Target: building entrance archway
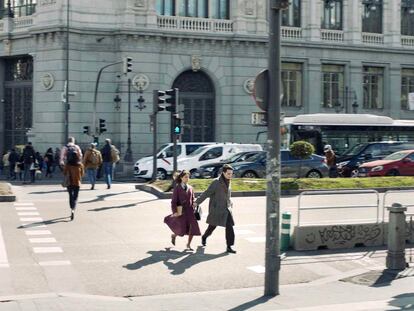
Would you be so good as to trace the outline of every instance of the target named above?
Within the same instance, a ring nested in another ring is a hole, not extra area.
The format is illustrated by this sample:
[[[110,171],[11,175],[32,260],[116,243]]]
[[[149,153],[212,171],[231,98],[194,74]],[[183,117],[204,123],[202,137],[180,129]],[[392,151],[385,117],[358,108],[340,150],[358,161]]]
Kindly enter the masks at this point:
[[[215,141],[215,93],[214,86],[210,78],[204,73],[199,71],[195,72],[190,70],[184,72],[177,77],[173,84],[173,88],[178,88],[180,92],[179,95],[179,102],[184,108],[184,114],[182,123],[183,133],[181,136],[181,142],[211,142]]]

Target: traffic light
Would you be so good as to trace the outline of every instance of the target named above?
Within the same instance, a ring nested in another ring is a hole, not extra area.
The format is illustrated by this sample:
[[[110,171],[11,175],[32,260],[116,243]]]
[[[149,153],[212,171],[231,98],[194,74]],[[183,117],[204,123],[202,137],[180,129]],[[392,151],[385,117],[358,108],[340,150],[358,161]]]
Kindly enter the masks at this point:
[[[166,106],[165,107],[166,101],[167,100],[163,97],[166,95],[165,91],[158,91],[160,90],[156,91],[157,96],[154,102],[154,111],[161,111],[165,110]]]
[[[125,75],[129,72],[132,72],[132,58],[130,57],[123,57],[123,72]]]
[[[176,112],[178,89],[177,88],[171,89],[165,91],[165,95],[168,96],[165,100],[166,103],[171,105],[166,107],[167,108],[165,109],[173,114],[176,114]]]
[[[181,119],[177,117],[179,116],[175,114],[172,118],[172,124],[173,132],[175,135],[179,135],[183,133],[182,132]]]
[[[83,133],[89,135],[90,131],[90,127],[88,126],[83,126],[83,130],[84,128]]]
[[[99,134],[101,134],[107,131],[105,122],[107,121],[103,119],[99,119]]]

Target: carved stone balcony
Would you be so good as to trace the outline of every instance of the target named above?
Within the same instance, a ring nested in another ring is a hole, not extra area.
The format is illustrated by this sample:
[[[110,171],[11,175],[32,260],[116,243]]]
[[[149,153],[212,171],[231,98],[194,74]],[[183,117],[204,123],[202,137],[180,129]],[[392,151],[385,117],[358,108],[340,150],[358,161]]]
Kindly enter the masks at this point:
[[[362,42],[368,44],[379,45],[383,45],[384,43],[384,36],[383,34],[375,33],[362,33]]]
[[[414,49],[414,36],[403,36],[405,35],[401,36],[401,44],[404,46],[413,47]]]
[[[321,30],[321,39],[325,41],[330,41],[343,42],[344,40],[344,32],[341,30],[322,29]]]
[[[287,39],[301,39],[302,37],[302,28],[298,27],[292,27],[282,26],[281,29],[281,34],[282,38]]]
[[[157,16],[157,20],[158,28],[163,29],[179,30],[193,32],[210,32],[229,33],[233,32],[233,21],[229,20],[219,19],[197,18],[177,16]]]

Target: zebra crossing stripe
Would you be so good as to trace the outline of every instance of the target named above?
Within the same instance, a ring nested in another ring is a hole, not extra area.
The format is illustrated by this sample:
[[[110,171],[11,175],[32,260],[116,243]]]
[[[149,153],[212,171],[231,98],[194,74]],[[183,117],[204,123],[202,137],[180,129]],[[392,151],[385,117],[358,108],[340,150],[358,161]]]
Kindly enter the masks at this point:
[[[33,206],[34,204],[35,203],[27,202],[25,203],[14,203],[14,206]]]
[[[20,218],[20,221],[23,222],[28,222],[26,221],[33,222],[40,222],[44,220],[40,217],[26,217],[24,218]]]
[[[39,212],[35,211],[31,211],[33,212],[18,212],[17,215],[20,216],[40,216]]]
[[[63,253],[63,251],[61,247],[33,247],[34,254],[35,253]]]
[[[51,232],[48,230],[26,230],[25,232],[27,236],[46,235],[51,235]]]
[[[2,231],[0,226],[0,267],[9,267],[8,259],[5,244],[3,237]]]
[[[30,207],[16,207],[16,210],[19,211],[36,211],[37,209],[36,207],[32,207],[28,206]]]
[[[57,242],[56,239],[52,237],[53,238],[31,238],[29,239],[30,243],[55,243]]]
[[[64,266],[71,265],[71,262],[67,260],[68,261],[49,261],[39,262],[38,264],[41,266]]]

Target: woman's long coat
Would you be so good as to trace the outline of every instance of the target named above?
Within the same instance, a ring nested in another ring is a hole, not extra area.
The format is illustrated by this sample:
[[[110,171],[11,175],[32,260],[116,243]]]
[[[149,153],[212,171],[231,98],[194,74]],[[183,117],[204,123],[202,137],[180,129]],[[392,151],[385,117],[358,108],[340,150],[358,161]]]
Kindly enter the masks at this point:
[[[221,176],[213,181],[208,188],[196,201],[197,205],[200,205],[206,198],[210,198],[209,205],[209,213],[206,221],[209,225],[226,227],[227,219],[230,215],[233,223],[232,209],[231,194],[231,189],[227,187],[223,179],[225,177]]]
[[[201,235],[197,220],[195,219],[193,206],[194,200],[194,195],[193,188],[187,184],[187,190],[184,190],[180,184],[177,184],[173,191],[173,195],[171,201],[171,205],[172,213],[177,213],[177,206],[180,205],[183,207],[182,212],[182,216],[176,217],[170,215],[165,217],[164,221],[170,228],[174,233],[180,236],[191,234],[192,235]]]

